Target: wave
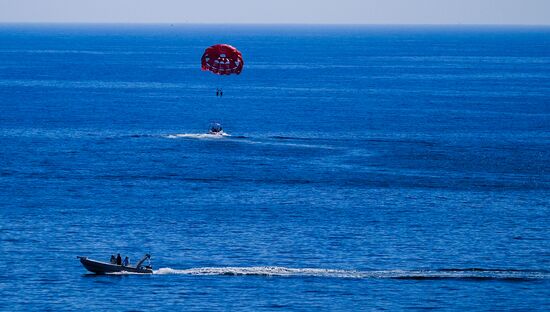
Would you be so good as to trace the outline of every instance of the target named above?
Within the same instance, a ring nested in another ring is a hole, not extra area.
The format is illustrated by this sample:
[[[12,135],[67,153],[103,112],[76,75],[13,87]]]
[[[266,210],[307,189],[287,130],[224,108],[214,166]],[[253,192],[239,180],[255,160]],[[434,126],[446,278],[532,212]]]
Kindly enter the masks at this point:
[[[268,137],[270,138],[278,140],[296,140],[303,141],[320,140],[325,140],[327,139],[316,138],[306,137],[302,137],[284,136],[279,135],[275,136]]]
[[[387,279],[410,280],[464,280],[483,281],[487,280],[508,281],[522,281],[545,280],[550,279],[550,272],[542,270],[538,271],[534,270],[494,269],[469,268],[463,269],[408,270],[378,270],[366,271],[310,268],[263,267],[202,267],[198,268],[183,269],[163,268],[154,271],[154,274],[162,275],[171,274],[201,276],[210,276],[214,275],[227,276],[255,276],[278,277],[312,277],[335,278],[366,279]]]

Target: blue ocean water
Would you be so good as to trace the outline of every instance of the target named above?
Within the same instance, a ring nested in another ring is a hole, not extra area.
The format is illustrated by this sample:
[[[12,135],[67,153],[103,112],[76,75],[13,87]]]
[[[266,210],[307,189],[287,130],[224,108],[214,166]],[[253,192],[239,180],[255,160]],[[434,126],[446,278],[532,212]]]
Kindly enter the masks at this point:
[[[550,310],[550,29],[529,27],[271,26],[1,25],[0,38],[0,310],[95,310],[158,311],[173,310],[334,311],[424,309],[463,310]],[[117,251],[135,261],[147,252],[153,254],[154,275],[88,275],[75,257],[79,255],[104,260]],[[230,43],[242,51],[246,67],[240,76],[220,77],[199,70],[203,49],[215,43]],[[205,136],[210,122],[220,122],[230,137]],[[224,97],[215,97],[215,88],[224,88]]]

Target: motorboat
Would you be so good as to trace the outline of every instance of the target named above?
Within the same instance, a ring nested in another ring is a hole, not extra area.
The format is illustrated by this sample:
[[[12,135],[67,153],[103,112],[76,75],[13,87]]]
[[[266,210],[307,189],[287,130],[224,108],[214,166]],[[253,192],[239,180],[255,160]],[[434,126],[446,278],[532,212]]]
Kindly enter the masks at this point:
[[[208,134],[215,135],[225,135],[225,132],[224,132],[222,127],[220,123],[212,123],[210,126]]]
[[[89,271],[98,274],[121,273],[130,273],[151,274],[153,273],[153,269],[150,263],[151,256],[147,254],[134,266],[129,265],[127,266],[121,265],[89,259],[89,257],[77,256],[83,266]],[[145,266],[143,265],[145,261],[149,261],[149,264]]]

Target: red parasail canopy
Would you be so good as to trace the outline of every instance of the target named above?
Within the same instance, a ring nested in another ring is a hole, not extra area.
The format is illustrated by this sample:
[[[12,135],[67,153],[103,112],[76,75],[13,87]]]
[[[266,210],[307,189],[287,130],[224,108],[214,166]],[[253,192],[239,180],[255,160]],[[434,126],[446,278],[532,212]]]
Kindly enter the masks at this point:
[[[201,60],[202,70],[206,71],[210,71],[216,74],[221,75],[240,74],[244,65],[241,52],[231,45],[223,44],[217,44],[206,49]]]

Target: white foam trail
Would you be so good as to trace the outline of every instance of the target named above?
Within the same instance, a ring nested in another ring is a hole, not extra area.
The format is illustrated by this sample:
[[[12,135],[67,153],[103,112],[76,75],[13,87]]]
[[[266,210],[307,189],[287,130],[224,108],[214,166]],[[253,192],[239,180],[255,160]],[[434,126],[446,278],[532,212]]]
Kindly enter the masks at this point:
[[[173,139],[183,138],[198,139],[220,139],[226,137],[232,136],[226,133],[218,134],[198,133],[185,133],[181,134],[170,134],[165,136],[166,138]]]
[[[122,272],[113,272],[105,273],[105,275],[143,275],[143,273],[131,272],[124,271]]]
[[[243,137],[237,137],[239,140],[233,142],[239,142],[239,143],[256,145],[279,146],[285,146],[293,148],[305,148],[324,149],[333,150],[334,147],[323,145],[305,144],[301,143],[279,142],[261,141],[257,140],[249,139],[242,140]],[[181,139],[183,138],[188,139],[211,140],[218,140],[223,138],[232,137],[227,133],[223,132],[220,134],[198,133],[191,133],[173,134],[163,135],[164,138],[173,139]]]
[[[234,275],[239,276],[246,275],[269,276],[310,276],[329,277],[354,278],[362,277],[361,272],[353,271],[326,269],[300,268],[299,269],[280,267],[205,267],[201,268],[194,268],[181,270],[169,268],[161,268],[158,270],[154,271],[154,274],[173,274],[196,275]]]
[[[171,274],[207,276],[216,275],[245,276],[300,277],[350,278],[361,279],[367,278],[380,279],[417,279],[421,280],[438,279],[460,279],[483,280],[519,280],[550,279],[550,273],[545,271],[529,271],[478,269],[474,270],[470,269],[444,270],[379,270],[365,271],[309,268],[264,267],[202,267],[198,268],[183,269],[163,268],[154,271],[154,274],[162,275]]]

